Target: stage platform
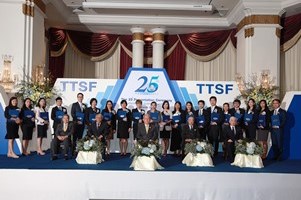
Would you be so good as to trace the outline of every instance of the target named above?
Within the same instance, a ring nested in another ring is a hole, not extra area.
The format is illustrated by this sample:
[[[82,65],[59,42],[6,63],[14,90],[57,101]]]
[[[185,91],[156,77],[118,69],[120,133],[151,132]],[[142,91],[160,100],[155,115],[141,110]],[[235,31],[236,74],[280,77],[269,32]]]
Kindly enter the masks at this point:
[[[153,172],[138,172],[128,168],[132,161],[129,156],[123,158],[117,154],[112,154],[108,160],[103,163],[96,165],[78,165],[75,160],[66,160],[61,159],[54,161],[50,161],[50,155],[49,153],[44,156],[33,155],[16,159],[10,159],[3,155],[0,156],[0,180],[1,184],[0,195],[0,199],[40,199],[65,199],[79,200],[96,199],[196,199],[212,200],[241,199],[288,200],[301,198],[301,160],[287,160],[279,162],[266,160],[264,163],[266,167],[262,169],[240,168],[231,166],[229,162],[224,162],[219,155],[214,161],[215,167],[207,167],[203,168],[199,167],[187,167],[181,163],[181,159],[170,155],[159,160],[160,164],[166,169]]]

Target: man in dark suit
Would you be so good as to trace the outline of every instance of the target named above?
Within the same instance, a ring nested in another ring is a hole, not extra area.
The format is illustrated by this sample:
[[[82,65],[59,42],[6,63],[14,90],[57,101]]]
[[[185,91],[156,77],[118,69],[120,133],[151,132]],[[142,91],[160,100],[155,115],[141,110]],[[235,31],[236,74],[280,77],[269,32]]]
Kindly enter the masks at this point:
[[[286,111],[281,108],[280,107],[280,103],[281,103],[279,99],[275,99],[272,101],[273,109],[271,115],[271,127],[272,125],[271,131],[272,147],[274,155],[274,159],[279,161],[282,159],[283,145],[283,134],[284,128],[286,121]]]
[[[211,96],[210,98],[210,102],[211,106],[207,108],[207,110],[210,115],[209,120],[210,118],[210,123],[208,129],[208,139],[210,143],[214,146],[214,156],[216,156],[218,155],[219,143],[219,136],[221,132],[223,121],[224,123],[224,115],[222,109],[216,105],[217,101],[217,99],[215,96]]]
[[[137,139],[139,141],[145,142],[152,141],[156,141],[158,138],[158,130],[159,132],[157,125],[155,125],[155,123],[150,124],[150,116],[149,114],[145,114],[143,117],[143,123],[138,124]]]
[[[200,138],[198,139],[206,140],[206,138],[209,122],[210,124],[210,113],[207,112],[209,111],[204,108],[205,104],[205,101],[203,100],[199,100],[198,103],[199,108],[195,113],[196,124],[198,125],[198,131],[199,129]]]
[[[53,131],[54,129],[53,135],[55,134],[57,127],[57,126],[61,123],[63,115],[67,114],[67,110],[66,108],[62,106],[62,99],[61,97],[57,97],[55,100],[56,102],[56,106],[52,108],[51,114],[51,118],[53,121]]]
[[[233,116],[231,116],[229,122],[229,126],[227,126],[224,128],[225,136],[225,140],[226,158],[232,163],[234,160],[235,145],[235,141],[240,140],[238,139],[243,139],[243,134],[242,130],[240,126],[237,126],[237,119]]]
[[[142,109],[142,102],[139,98],[137,101],[136,99],[136,108],[132,110],[133,122],[133,128],[134,140],[138,139],[137,138],[138,126],[138,124],[140,124],[144,121],[142,120],[143,118],[144,113],[145,115],[145,111],[146,110]],[[139,116],[140,114],[140,118],[138,118],[138,114]],[[136,114],[137,116],[135,116]]]
[[[93,135],[94,136],[103,143],[104,147],[105,146],[106,140],[106,138],[108,134],[109,130],[108,124],[105,122],[103,122],[103,118],[102,114],[98,113],[95,117],[95,121],[88,127],[88,135],[91,136]],[[105,157],[105,152],[103,148],[102,155],[103,160]]]
[[[242,108],[240,108],[241,102],[239,99],[235,99],[233,102],[233,109],[232,107],[229,111],[230,115],[236,117],[237,119],[237,125],[241,127],[242,129],[244,125],[243,121],[245,112],[246,111]]]
[[[63,152],[65,160],[68,160],[68,153],[70,142],[70,137],[73,133],[74,132],[74,128],[73,123],[69,122],[69,115],[65,114],[62,119],[62,122],[57,126],[54,138],[53,138],[51,146],[52,156],[52,160],[56,160],[57,158],[58,153],[59,149],[59,144],[62,143],[64,144],[64,150]]]
[[[84,116],[85,110],[87,107],[83,102],[84,95],[82,93],[78,93],[77,95],[77,99],[78,101],[72,104],[71,111],[71,115],[73,119],[75,131],[73,137],[72,146],[73,156],[75,153],[76,141],[82,138],[85,126],[84,121]]]
[[[192,116],[188,118],[187,124],[184,124],[183,127],[182,131],[183,139],[183,140],[185,143],[190,142],[195,139],[199,139],[200,137],[198,126],[196,125],[194,120],[195,120],[193,116]]]

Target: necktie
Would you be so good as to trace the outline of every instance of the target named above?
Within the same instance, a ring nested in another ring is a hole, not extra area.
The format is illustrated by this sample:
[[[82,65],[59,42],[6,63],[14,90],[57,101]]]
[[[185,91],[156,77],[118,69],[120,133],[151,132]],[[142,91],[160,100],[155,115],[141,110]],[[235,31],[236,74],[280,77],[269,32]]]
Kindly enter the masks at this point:
[[[147,135],[149,130],[149,125],[145,125],[146,133]]]
[[[211,107],[211,113],[215,112],[214,111],[214,107]]]
[[[277,115],[277,110],[275,109],[274,111],[274,115]]]
[[[232,125],[231,129],[234,135],[236,134],[235,129],[234,125],[233,127]]]
[[[192,126],[190,124],[189,126],[190,130],[192,130]]]

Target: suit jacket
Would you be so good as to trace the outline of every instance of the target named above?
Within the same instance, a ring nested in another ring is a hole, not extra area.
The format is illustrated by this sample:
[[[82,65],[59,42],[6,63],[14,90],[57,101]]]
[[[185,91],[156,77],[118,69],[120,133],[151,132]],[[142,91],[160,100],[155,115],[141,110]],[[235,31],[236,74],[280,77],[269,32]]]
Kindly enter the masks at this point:
[[[230,138],[233,142],[238,140],[240,139],[243,139],[243,134],[242,130],[240,126],[235,126],[235,135],[232,131],[230,125],[227,125],[224,129],[225,138],[225,142],[227,142]]]
[[[108,126],[106,122],[102,121],[99,127],[97,127],[97,123],[95,120],[88,128],[88,135],[92,136],[93,135],[98,138],[101,134],[103,136],[103,140],[105,139],[108,134],[109,128],[108,130]]]
[[[88,107],[90,108],[85,109],[85,123],[88,127],[91,123],[90,120],[90,114],[96,114],[100,113],[100,109],[99,108],[95,108],[95,110],[92,109],[92,107]]]
[[[215,106],[215,108],[217,112],[219,115],[219,119],[217,123],[218,126],[221,126],[224,122],[224,114],[222,110],[223,109],[217,106]],[[208,106],[207,111],[209,114],[209,121],[210,119],[209,125],[210,127],[211,119],[211,107],[209,107]]]
[[[58,125],[59,124],[61,123],[61,119],[57,119],[56,116],[56,112],[60,109],[56,106],[52,108],[51,114],[51,118],[53,121],[53,128],[56,128]],[[61,111],[65,112],[63,113],[66,114],[67,114],[67,109],[65,107],[61,107]]]
[[[58,136],[69,136],[73,134],[74,132],[74,127],[72,122],[69,122],[68,125],[67,129],[65,132],[64,129],[63,123],[58,124],[57,128],[56,129],[55,135]]]
[[[146,141],[153,140],[153,141],[157,140],[158,136],[158,126],[154,123],[149,124],[149,129],[147,134],[146,131],[145,124],[143,123],[139,123],[138,126],[137,139],[139,140]]]
[[[205,122],[203,127],[205,128],[209,126],[210,124],[210,112],[204,108],[203,107],[203,111],[202,115],[204,116]],[[199,116],[199,110],[196,110],[195,113],[196,124],[198,125],[198,123],[197,119]]]
[[[280,125],[279,128],[282,129],[284,128],[286,121],[286,111],[284,109],[280,108],[279,107],[278,113],[280,121]],[[274,110],[271,111],[271,117],[274,113]]]
[[[243,127],[243,122],[245,111],[243,108],[239,108],[240,114],[242,115],[241,118],[237,121],[241,127],[242,125]],[[231,108],[229,111],[229,112],[231,116],[235,116],[236,111],[235,108]]]
[[[80,112],[85,113],[85,109],[87,108],[86,104],[83,103],[84,109],[83,107],[83,111],[82,111],[78,102],[76,102],[72,104],[71,111],[71,115],[73,119],[73,121],[77,121],[76,112]]]
[[[183,125],[182,133],[184,142],[186,138],[187,139],[198,139],[200,138],[199,129],[198,131],[198,127],[195,123],[192,128],[191,130],[188,124],[184,124],[186,125]]]

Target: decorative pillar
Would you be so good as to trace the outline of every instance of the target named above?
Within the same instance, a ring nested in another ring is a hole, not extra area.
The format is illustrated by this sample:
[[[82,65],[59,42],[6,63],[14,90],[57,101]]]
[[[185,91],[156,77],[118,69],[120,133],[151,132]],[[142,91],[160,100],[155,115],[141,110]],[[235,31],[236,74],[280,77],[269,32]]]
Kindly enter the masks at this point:
[[[131,28],[132,36],[132,67],[141,68],[143,68],[144,62],[144,29],[139,27],[133,27],[135,28]]]
[[[238,28],[237,37],[237,73],[243,76],[247,79],[251,74],[256,73],[260,73],[263,71],[268,71],[271,73],[271,77],[276,77],[275,84],[279,85],[280,81],[280,31],[282,27],[280,25],[280,15],[281,13],[265,15],[261,14],[253,14],[250,12],[241,20],[237,27]]]
[[[167,31],[163,28],[155,28],[151,30],[151,31],[153,35],[153,40],[152,44],[153,48],[153,68],[163,68],[164,66],[164,44],[165,46],[164,37],[164,33]]]

